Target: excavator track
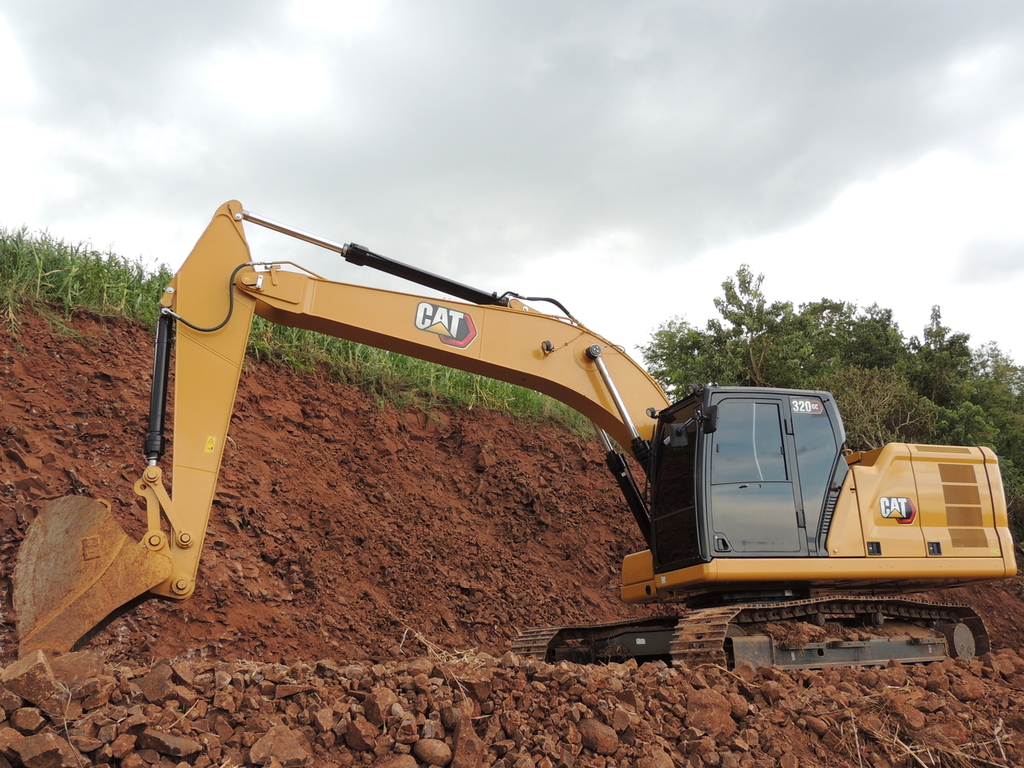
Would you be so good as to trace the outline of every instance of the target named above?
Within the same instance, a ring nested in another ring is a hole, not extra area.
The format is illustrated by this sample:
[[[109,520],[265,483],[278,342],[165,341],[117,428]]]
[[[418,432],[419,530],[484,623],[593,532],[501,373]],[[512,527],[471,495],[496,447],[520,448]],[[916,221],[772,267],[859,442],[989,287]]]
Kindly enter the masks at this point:
[[[570,660],[584,663],[622,660],[638,656],[662,655],[658,650],[668,653],[668,644],[671,634],[679,621],[678,616],[661,616],[640,620],[632,619],[582,625],[568,625],[541,627],[526,630],[513,642],[511,650],[520,656],[548,661]],[[638,646],[654,653],[639,653],[635,650]],[[659,642],[657,647],[653,647],[652,638]]]
[[[860,598],[829,597],[769,603],[743,603],[691,610],[683,616],[609,622],[599,624],[543,627],[526,631],[513,643],[512,650],[519,655],[554,662],[564,659],[584,663],[659,658],[690,667],[710,664],[731,668],[743,664],[789,668],[818,668],[828,666],[878,666],[896,660],[906,663],[937,661],[947,658],[971,658],[991,649],[983,620],[967,606],[916,601],[900,597]],[[865,628],[857,639],[825,639],[815,642],[776,641],[758,625],[803,621],[823,627],[831,623]],[[896,623],[896,632],[882,637],[878,630],[887,622]]]

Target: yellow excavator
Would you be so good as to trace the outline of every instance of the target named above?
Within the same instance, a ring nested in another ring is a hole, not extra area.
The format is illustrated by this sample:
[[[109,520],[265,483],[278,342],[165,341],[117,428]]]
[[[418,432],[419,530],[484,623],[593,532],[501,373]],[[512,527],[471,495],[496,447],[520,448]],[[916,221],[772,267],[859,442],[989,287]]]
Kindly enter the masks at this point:
[[[846,452],[844,428],[833,396],[826,392],[694,385],[680,402],[671,403],[657,383],[620,348],[586,328],[553,299],[489,293],[390,259],[355,244],[341,245],[257,216],[234,201],[223,204],[161,297],[144,468],[133,490],[145,499],[147,531],[139,542],[129,539],[100,500],[65,496],[41,511],[25,536],[14,572],[14,603],[22,656],[37,649],[64,653],[106,617],[144,594],[182,601],[192,595],[254,313],[277,324],[316,331],[535,389],[567,404],[593,420],[606,451],[606,460],[649,547],[623,562],[621,596],[626,603],[672,602],[685,606],[678,615],[592,625],[533,628],[521,634],[512,649],[542,659],[668,658],[677,662],[815,667],[970,657],[990,647],[982,620],[969,607],[913,601],[908,593],[1011,577],[1017,571],[997,457],[987,448],[893,444],[865,453]],[[242,226],[247,221],[334,251],[352,263],[381,270],[460,299],[442,300],[328,281],[290,262],[253,262]],[[163,428],[173,358],[174,375],[172,489],[166,487],[159,464],[167,446]],[[784,621],[820,628],[819,636],[793,643],[771,630]],[[531,305],[547,302],[562,314],[545,314]]]

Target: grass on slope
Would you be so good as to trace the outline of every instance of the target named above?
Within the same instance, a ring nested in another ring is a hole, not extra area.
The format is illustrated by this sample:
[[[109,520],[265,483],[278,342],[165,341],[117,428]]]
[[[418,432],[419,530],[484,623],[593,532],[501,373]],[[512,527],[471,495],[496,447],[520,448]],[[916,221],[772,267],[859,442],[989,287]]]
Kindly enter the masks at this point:
[[[250,337],[250,352],[255,358],[279,362],[302,372],[320,368],[342,381],[359,385],[382,401],[391,401],[401,408],[414,407],[492,408],[530,421],[551,421],[579,435],[592,435],[590,421],[567,406],[532,390],[359,344],[298,329],[279,326],[256,317]],[[29,308],[56,322],[82,311],[127,318],[153,325],[159,298],[173,274],[164,267],[151,271],[141,264],[112,253],[100,253],[83,244],[70,245],[44,234],[31,235],[24,229],[13,231],[0,229],[0,316],[17,332],[19,314]]]

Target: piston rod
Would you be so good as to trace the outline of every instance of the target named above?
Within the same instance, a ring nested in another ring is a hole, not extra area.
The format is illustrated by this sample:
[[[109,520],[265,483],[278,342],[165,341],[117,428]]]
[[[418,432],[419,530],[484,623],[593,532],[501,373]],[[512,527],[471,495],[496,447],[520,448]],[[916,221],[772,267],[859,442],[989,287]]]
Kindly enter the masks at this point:
[[[235,215],[237,220],[244,220],[340,254],[345,260],[358,266],[366,266],[454,296],[460,299],[481,305],[507,306],[509,294],[499,296],[420,269],[375,253],[358,244],[340,244],[288,226],[245,210]]]
[[[602,358],[603,348],[599,345],[595,344],[588,347],[585,355],[594,362],[618,412],[631,437],[631,449],[635,458],[646,469],[647,462],[650,452],[650,446],[647,440],[640,436]]]

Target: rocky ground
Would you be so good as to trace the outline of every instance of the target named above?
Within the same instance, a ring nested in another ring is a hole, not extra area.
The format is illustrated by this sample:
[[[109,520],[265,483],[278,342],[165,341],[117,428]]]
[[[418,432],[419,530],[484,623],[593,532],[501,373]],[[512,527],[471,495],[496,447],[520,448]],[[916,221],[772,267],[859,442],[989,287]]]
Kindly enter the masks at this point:
[[[549,666],[508,655],[509,641],[530,625],[608,620],[651,612],[617,602],[617,571],[621,556],[642,546],[604,466],[599,448],[547,426],[523,425],[490,411],[404,412],[381,406],[355,388],[254,363],[244,376],[195,596],[183,604],[149,601],[118,618],[72,656],[17,660],[9,586],[4,585],[0,638],[0,766],[131,766],[333,765],[372,764],[498,768],[730,766],[1012,766],[1024,764],[1024,669],[1017,631],[1024,613],[1019,580],[964,589],[941,596],[974,605],[989,625],[995,651],[980,660],[869,670],[783,671],[667,668],[663,665]],[[8,580],[21,537],[42,503],[71,492],[106,499],[128,531],[141,533],[141,510],[130,487],[140,472],[151,351],[148,331],[122,322],[86,316],[63,328],[28,315],[0,332],[0,576]]]

